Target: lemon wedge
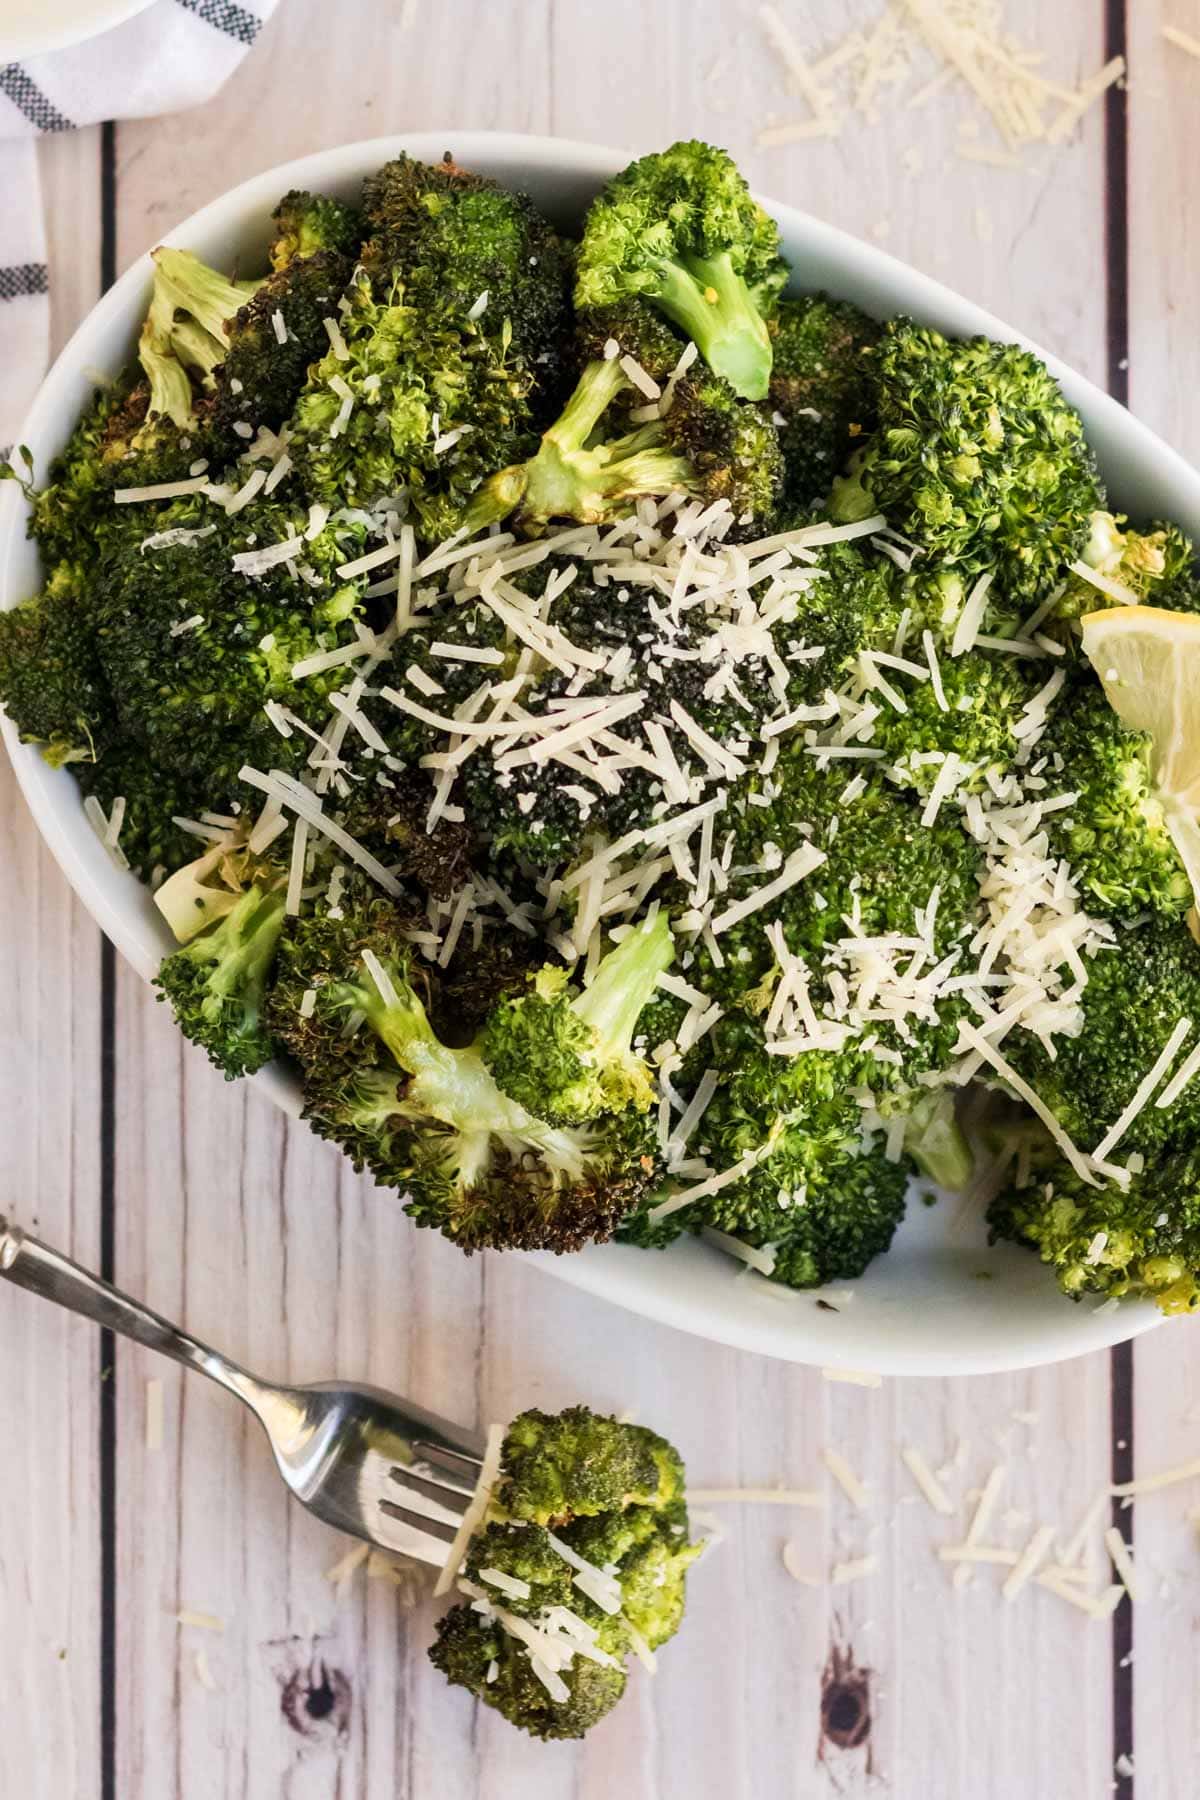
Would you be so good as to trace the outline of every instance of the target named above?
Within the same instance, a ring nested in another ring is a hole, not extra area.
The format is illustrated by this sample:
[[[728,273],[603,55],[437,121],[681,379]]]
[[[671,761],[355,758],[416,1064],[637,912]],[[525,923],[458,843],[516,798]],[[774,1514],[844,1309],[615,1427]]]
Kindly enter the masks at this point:
[[[1200,903],[1200,615],[1130,604],[1087,614],[1082,623],[1083,648],[1102,684],[1109,703],[1125,724],[1149,735],[1153,749],[1155,783],[1166,809],[1168,828]]]

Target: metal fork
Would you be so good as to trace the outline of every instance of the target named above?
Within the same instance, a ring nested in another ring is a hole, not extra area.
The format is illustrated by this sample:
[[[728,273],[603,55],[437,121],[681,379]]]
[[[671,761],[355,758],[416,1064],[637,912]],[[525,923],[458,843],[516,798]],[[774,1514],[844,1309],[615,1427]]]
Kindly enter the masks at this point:
[[[295,1387],[264,1382],[32,1236],[25,1234],[0,1215],[0,1276],[207,1376],[245,1402],[265,1429],[279,1470],[291,1493],[325,1524],[392,1552],[441,1566],[477,1483],[483,1452],[478,1437],[385,1391],[331,1381]]]

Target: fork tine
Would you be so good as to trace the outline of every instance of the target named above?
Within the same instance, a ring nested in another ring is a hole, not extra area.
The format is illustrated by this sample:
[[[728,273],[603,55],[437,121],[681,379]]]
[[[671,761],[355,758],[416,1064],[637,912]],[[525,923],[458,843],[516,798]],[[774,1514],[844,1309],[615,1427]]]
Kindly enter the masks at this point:
[[[410,1486],[406,1478],[406,1471],[392,1467],[387,1473],[387,1478],[394,1486],[395,1492],[388,1489],[386,1482],[380,1484],[376,1491],[377,1502],[384,1507],[394,1505],[422,1520],[447,1524],[455,1531],[460,1523],[465,1509],[461,1504],[444,1504],[434,1495],[425,1493],[418,1486]]]
[[[410,1486],[434,1499],[444,1495],[454,1495],[469,1500],[474,1494],[476,1485],[437,1477],[420,1464],[414,1465],[393,1465],[389,1471],[390,1478],[403,1486]]]
[[[422,1461],[435,1465],[441,1464],[453,1473],[460,1473],[470,1478],[471,1486],[463,1491],[472,1492],[482,1464],[482,1458],[457,1449],[447,1444],[434,1442],[424,1439],[414,1439],[412,1445],[414,1451]]]
[[[435,1537],[447,1547],[453,1540],[459,1521],[452,1522],[434,1519],[387,1499],[379,1501],[380,1510],[389,1518],[393,1519],[420,1532],[427,1537]]]

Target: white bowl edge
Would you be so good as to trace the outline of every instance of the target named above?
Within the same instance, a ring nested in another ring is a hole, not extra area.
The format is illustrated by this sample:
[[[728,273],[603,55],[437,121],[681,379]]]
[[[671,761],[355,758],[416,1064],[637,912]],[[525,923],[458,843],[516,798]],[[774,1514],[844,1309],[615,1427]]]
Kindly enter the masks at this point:
[[[892,1250],[853,1284],[840,1284],[836,1313],[819,1304],[822,1296],[783,1289],[735,1269],[724,1255],[693,1239],[658,1253],[605,1244],[568,1257],[534,1256],[530,1261],[580,1288],[665,1324],[735,1347],[792,1361],[915,1377],[998,1372],[1060,1361],[1126,1340],[1162,1323],[1156,1307],[1128,1302],[1113,1310],[1067,1302],[1036,1258],[1009,1246],[986,1250],[981,1221],[964,1219],[950,1199],[931,1210],[914,1203]],[[882,317],[905,311],[942,330],[1023,343],[1041,355],[1080,414],[1118,506],[1135,514],[1171,517],[1200,538],[1200,475],[1118,403],[1037,345],[948,288],[837,228],[764,198],[780,226],[799,289],[827,289]],[[621,151],[558,139],[504,133],[451,131],[386,137],[314,153],[253,177],[192,215],[164,238],[229,267],[265,244],[269,211],[282,192],[299,185],[352,195],[363,176],[400,151],[434,161],[449,147],[463,164],[526,191],[555,218],[569,222],[599,185],[629,159]],[[78,788],[68,772],[53,770],[0,719],[17,777],[45,841],[85,906],[130,963],[148,980],[171,941],[144,888],[114,867],[83,815]],[[39,475],[66,438],[92,392],[94,371],[115,373],[130,355],[150,279],[151,261],[144,255],[121,277],[80,325],[46,376],[18,440],[33,451]],[[14,605],[37,585],[37,554],[24,535],[25,504],[12,483],[0,485],[0,608]],[[300,1108],[296,1081],[287,1071],[273,1066],[254,1078],[273,1101],[294,1116]]]

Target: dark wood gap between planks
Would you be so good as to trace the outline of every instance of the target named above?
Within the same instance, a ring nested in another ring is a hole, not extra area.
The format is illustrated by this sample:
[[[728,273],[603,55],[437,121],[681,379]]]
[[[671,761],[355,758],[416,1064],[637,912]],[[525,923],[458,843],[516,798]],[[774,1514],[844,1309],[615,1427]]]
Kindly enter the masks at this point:
[[[99,1702],[100,1712],[100,1800],[117,1800],[116,1754],[117,1746],[116,1616],[117,1476],[116,1343],[111,1330],[100,1330],[99,1479],[100,1584]],[[99,1260],[102,1279],[115,1281],[116,955],[113,944],[105,937],[101,946],[100,997]],[[101,220],[99,283],[102,294],[112,286],[117,274],[116,167],[116,126],[108,121],[101,126],[99,196]]]
[[[1107,385],[1112,396],[1126,406],[1129,398],[1129,213],[1127,96],[1122,86],[1109,87],[1104,101],[1105,269],[1107,356]],[[1123,1601],[1112,1616],[1111,1638],[1113,1794],[1116,1800],[1135,1800],[1135,1775],[1116,1773],[1118,1759],[1129,1758],[1119,1766],[1132,1769],[1134,1758],[1134,1620],[1132,1600]],[[1132,1480],[1134,1465],[1134,1344],[1132,1340],[1114,1347],[1110,1353],[1110,1479],[1115,1485]],[[1104,60],[1128,53],[1127,0],[1104,0]],[[1132,1546],[1134,1531],[1134,1506],[1124,1507],[1114,1498],[1110,1520]]]

